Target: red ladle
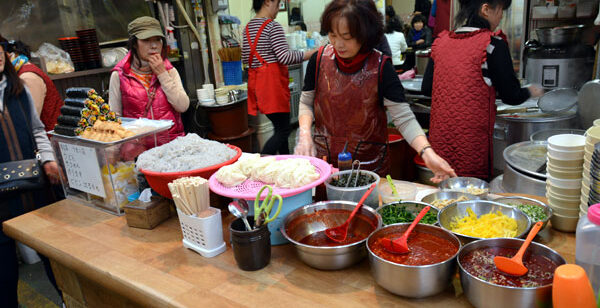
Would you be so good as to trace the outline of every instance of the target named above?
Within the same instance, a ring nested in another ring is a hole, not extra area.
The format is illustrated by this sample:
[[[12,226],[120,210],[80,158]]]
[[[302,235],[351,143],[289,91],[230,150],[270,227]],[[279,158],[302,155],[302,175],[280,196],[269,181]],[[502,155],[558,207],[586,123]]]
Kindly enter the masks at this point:
[[[427,206],[422,209],[402,236],[393,240],[389,238],[382,238],[381,242],[385,250],[392,253],[398,254],[402,254],[410,252],[407,241],[410,234],[415,227],[419,222],[426,214],[429,210],[431,206]]]
[[[334,227],[326,229],[324,232],[327,237],[333,241],[341,243],[345,241],[347,237],[349,225],[350,222],[354,217],[358,211],[362,206],[364,202],[377,185],[374,182],[370,187],[365,193],[360,200],[350,215],[350,217],[341,225]]]
[[[522,245],[517,253],[511,258],[497,256],[494,258],[494,262],[498,270],[513,276],[521,276],[526,274],[528,270],[523,264],[522,259],[525,252],[528,247],[533,239],[541,229],[543,222],[539,220],[534,226],[529,233],[525,241]]]

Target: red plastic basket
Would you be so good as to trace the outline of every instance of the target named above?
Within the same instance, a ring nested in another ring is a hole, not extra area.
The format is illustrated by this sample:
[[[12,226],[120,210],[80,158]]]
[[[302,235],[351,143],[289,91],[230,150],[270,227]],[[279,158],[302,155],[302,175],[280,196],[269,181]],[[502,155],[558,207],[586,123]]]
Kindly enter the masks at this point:
[[[168,183],[170,183],[176,179],[184,177],[195,176],[199,176],[208,180],[217,170],[226,165],[230,165],[238,160],[242,153],[242,150],[238,147],[227,144],[228,147],[236,151],[236,155],[231,159],[220,164],[215,165],[199,169],[179,172],[156,172],[140,169],[140,170],[145,176],[151,188],[164,197],[172,199],[171,193],[168,187]]]

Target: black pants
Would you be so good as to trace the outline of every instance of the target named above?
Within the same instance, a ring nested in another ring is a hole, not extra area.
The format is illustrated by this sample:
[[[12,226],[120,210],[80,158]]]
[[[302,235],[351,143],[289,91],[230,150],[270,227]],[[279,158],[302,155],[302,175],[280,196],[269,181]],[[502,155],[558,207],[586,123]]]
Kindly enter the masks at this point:
[[[291,130],[290,121],[290,113],[275,113],[271,114],[267,114],[268,119],[273,123],[274,129],[274,134],[265,144],[260,154],[269,154],[273,155],[278,153],[281,154],[289,154],[289,149],[288,138],[290,134]]]
[[[14,308],[18,308],[18,297],[17,293],[18,279],[18,265],[16,249],[16,245],[14,239],[6,242],[0,243],[0,307]],[[48,278],[60,295],[62,295],[58,288],[53,274],[51,268],[49,259],[44,256],[39,255],[43,263]]]

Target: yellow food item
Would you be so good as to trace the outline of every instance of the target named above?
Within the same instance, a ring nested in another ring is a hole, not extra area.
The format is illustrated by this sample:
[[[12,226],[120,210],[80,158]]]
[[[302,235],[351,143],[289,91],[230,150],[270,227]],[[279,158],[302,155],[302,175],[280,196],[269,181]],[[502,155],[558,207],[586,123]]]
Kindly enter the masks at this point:
[[[465,192],[471,194],[476,195],[480,195],[488,192],[488,189],[474,187],[473,185],[468,185],[470,186],[466,187]]]
[[[461,218],[455,217],[453,221],[450,224],[450,230],[460,234],[474,237],[485,238],[508,237],[515,237],[517,234],[517,224],[516,220],[505,215],[499,211],[482,215],[478,218],[470,208],[467,208],[467,215]]]
[[[435,200],[430,204],[439,209],[441,209],[448,205],[457,202],[470,200],[468,198],[464,196],[460,196],[459,198],[455,199],[441,199]]]
[[[107,142],[117,141],[134,135],[135,133],[125,129],[119,123],[111,121],[103,121],[99,120],[94,123],[94,125],[85,130],[80,136],[80,137],[88,139],[100,141]]]

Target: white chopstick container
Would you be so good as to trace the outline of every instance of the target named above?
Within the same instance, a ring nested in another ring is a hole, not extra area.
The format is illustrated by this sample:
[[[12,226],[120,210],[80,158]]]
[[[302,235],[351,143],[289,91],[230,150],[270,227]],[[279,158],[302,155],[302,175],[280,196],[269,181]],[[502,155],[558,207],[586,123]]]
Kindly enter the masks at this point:
[[[226,250],[226,245],[223,236],[221,212],[218,208],[208,208],[213,212],[210,216],[206,217],[189,216],[177,209],[178,214],[183,236],[183,246],[197,252],[204,257],[209,258],[219,255]]]

